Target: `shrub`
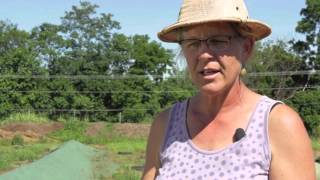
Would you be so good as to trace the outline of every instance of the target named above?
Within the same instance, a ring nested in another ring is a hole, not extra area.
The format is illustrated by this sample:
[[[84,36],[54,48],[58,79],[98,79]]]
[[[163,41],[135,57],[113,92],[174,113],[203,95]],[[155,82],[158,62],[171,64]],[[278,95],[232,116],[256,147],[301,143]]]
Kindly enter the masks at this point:
[[[295,96],[291,99],[286,102],[297,110],[297,111],[302,117],[309,134],[312,136],[319,137],[320,135],[320,108],[319,104],[320,100],[320,91],[318,90],[310,90],[306,91],[301,91],[295,94]]]
[[[23,146],[24,144],[24,140],[20,134],[16,134],[12,139],[11,144],[14,145],[18,145]]]

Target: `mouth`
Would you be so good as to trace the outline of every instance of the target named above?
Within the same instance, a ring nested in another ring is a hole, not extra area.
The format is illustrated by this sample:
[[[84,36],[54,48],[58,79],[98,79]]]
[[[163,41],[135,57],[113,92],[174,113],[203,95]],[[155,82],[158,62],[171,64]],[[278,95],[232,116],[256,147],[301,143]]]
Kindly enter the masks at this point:
[[[205,69],[199,72],[199,73],[204,76],[209,76],[214,75],[220,72],[219,70],[213,69]]]

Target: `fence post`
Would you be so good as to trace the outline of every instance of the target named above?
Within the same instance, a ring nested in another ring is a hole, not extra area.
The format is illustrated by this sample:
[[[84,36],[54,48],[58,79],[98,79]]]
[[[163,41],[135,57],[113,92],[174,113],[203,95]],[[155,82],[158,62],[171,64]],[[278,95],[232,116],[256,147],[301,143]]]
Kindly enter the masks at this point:
[[[122,123],[122,112],[120,110],[119,117],[119,123]]]

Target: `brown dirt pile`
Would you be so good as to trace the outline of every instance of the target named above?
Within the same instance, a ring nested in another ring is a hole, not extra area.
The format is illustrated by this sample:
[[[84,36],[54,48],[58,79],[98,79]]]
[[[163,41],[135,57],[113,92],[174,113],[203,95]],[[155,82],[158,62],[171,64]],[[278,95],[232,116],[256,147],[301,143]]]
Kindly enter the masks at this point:
[[[3,139],[7,139],[11,140],[15,135],[19,135],[23,138],[25,142],[34,141],[35,141],[51,132],[56,131],[63,128],[64,127],[62,123],[56,122],[52,122],[54,123],[45,123],[41,124],[37,123],[14,123],[6,125],[0,127],[0,138]]]
[[[128,123],[125,123],[121,124],[114,124],[113,129],[114,127],[114,132],[116,132],[121,135],[129,137],[148,137],[149,132],[150,128],[150,124],[142,124]]]
[[[147,137],[149,133],[150,126],[149,124],[145,124],[125,123],[114,123],[112,127],[112,133],[117,133],[115,134],[127,137],[138,137],[136,138],[143,137]],[[105,122],[96,122],[94,123],[89,123],[88,127],[86,130],[86,135],[91,136],[95,136],[99,134],[102,134],[108,137],[110,132],[104,132],[106,129],[103,128],[107,125],[106,124]]]
[[[103,122],[96,122],[92,123],[89,123],[89,124],[86,130],[85,134],[89,136],[95,136],[99,134],[100,133],[102,133],[102,129],[105,127],[105,123]]]

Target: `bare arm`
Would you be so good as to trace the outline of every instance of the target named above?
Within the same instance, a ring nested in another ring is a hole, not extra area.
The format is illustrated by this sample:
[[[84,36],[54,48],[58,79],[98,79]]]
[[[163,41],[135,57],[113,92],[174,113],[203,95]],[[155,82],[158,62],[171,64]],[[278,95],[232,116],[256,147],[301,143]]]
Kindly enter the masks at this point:
[[[164,140],[165,132],[169,116],[169,110],[166,110],[158,115],[153,122],[150,130],[147,147],[146,156],[146,161],[142,178],[144,180],[153,180],[157,174],[158,170],[160,167],[160,159],[159,157],[160,153],[160,149]]]
[[[269,129],[270,140],[272,155],[270,174],[270,180],[315,180],[315,170],[313,157],[313,153],[310,140],[307,133],[302,121],[298,114],[293,110],[289,107],[281,104],[276,106],[271,112],[270,116]]]

